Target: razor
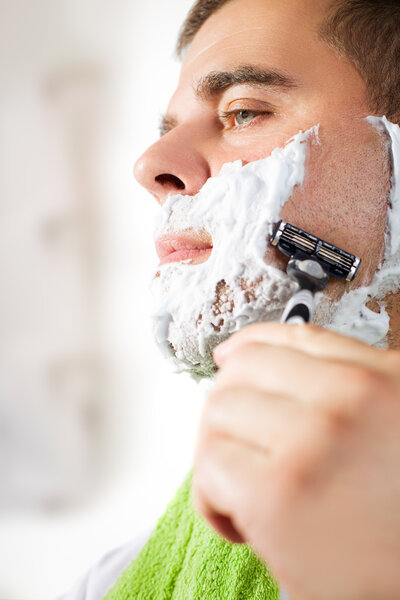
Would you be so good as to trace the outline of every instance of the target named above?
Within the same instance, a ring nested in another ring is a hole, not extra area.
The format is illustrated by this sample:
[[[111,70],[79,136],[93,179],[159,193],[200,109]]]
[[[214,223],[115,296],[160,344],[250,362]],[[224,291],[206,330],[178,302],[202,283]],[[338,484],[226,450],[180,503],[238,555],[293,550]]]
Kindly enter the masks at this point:
[[[287,266],[287,274],[300,285],[300,290],[288,301],[280,322],[293,323],[303,323],[311,321],[315,306],[314,296],[316,292],[323,291],[326,287],[330,277],[344,280],[348,282],[353,281],[361,263],[361,259],[315,236],[284,221],[280,220],[276,225],[270,240],[272,245],[276,247],[290,259]]]

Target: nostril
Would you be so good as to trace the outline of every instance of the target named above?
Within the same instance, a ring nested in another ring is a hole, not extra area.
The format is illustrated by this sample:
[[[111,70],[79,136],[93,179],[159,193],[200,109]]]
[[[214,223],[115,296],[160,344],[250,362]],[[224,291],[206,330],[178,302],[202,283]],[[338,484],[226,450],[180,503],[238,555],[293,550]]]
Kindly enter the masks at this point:
[[[155,177],[155,181],[159,183],[164,186],[171,187],[182,190],[185,189],[185,185],[183,181],[177,177],[171,174],[165,173],[166,174],[161,174]]]

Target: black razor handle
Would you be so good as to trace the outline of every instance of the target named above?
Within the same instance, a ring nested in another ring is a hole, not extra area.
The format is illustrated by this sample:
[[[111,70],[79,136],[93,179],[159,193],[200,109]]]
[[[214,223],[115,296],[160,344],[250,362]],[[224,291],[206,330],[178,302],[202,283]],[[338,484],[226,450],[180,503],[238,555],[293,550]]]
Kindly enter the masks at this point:
[[[281,323],[300,324],[311,322],[315,306],[314,295],[310,290],[304,289],[297,291],[287,303],[281,318]]]

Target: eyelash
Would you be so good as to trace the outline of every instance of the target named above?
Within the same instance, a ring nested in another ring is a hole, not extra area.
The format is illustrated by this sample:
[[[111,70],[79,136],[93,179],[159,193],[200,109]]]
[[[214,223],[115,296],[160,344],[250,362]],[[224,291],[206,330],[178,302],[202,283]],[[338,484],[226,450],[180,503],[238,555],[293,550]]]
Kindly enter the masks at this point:
[[[229,111],[225,111],[220,113],[219,117],[223,124],[228,124],[231,118],[243,112],[248,112],[253,113],[254,117],[249,123],[245,124],[241,124],[235,125],[229,129],[234,130],[250,127],[254,124],[255,119],[259,116],[269,116],[273,114],[271,111],[262,111],[252,110],[245,108],[239,108],[241,109],[236,109]]]

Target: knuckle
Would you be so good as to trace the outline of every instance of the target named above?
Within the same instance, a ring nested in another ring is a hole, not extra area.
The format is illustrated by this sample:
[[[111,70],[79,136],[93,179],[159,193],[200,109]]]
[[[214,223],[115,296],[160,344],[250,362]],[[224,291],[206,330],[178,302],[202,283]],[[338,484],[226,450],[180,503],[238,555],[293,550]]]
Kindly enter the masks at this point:
[[[207,473],[209,466],[215,455],[216,444],[218,436],[213,430],[208,427],[204,427],[204,423],[201,438],[198,439],[195,451],[195,460],[196,468],[195,470],[198,481],[203,481],[203,475]]]
[[[324,335],[324,331],[321,327],[308,323],[303,325],[297,325],[291,324],[287,325],[287,334],[289,338],[294,341],[300,342],[307,338],[312,337]]]
[[[307,325],[308,326],[301,325],[291,324],[287,324],[283,326],[286,328],[286,335],[289,342],[298,342],[303,340],[306,333],[305,330],[309,327],[311,326]]]
[[[339,381],[343,382],[344,389],[348,391],[350,397],[357,401],[367,400],[371,395],[372,390],[376,387],[376,379],[377,373],[362,366],[351,364],[342,365],[337,375]]]
[[[371,403],[392,395],[393,391],[393,382],[387,375],[381,372],[368,369],[357,369],[354,374],[354,377],[358,392],[357,395],[357,406],[360,408],[367,406]]]
[[[203,420],[203,425],[208,429],[212,429],[215,425],[215,421],[223,406],[225,402],[227,393],[226,389],[219,389],[212,392],[205,401],[204,405],[202,422]]]
[[[209,398],[216,390],[222,390],[229,385],[232,379],[232,376],[235,371],[232,367],[232,362],[228,361],[219,369],[214,381],[213,391],[209,394]]]
[[[234,520],[237,524],[239,529],[242,531],[255,536],[262,526],[262,520],[265,515],[260,515],[259,504],[256,500],[257,496],[254,494],[251,496],[249,495],[245,497],[241,494],[233,505],[233,511]]]
[[[224,402],[228,391],[228,387],[220,387],[213,390],[208,396],[205,402],[205,406],[207,410],[211,410],[215,405],[220,404]]]
[[[243,346],[242,350],[242,354],[238,356],[238,363],[237,365],[239,368],[240,364],[246,365],[247,361],[252,361],[260,352],[265,346],[262,342],[258,341],[249,341]]]
[[[256,358],[264,345],[260,342],[252,340],[253,341],[248,341],[233,349],[229,355],[226,361],[222,366],[217,375],[215,381],[215,385],[217,388],[230,386],[233,384],[243,384],[248,378],[249,366]]]
[[[238,361],[240,361],[246,357],[251,356],[255,353],[259,352],[260,349],[263,345],[261,341],[255,340],[249,340],[242,343],[236,350],[232,352],[232,357]]]
[[[205,411],[213,411],[214,409],[219,410],[231,399],[240,394],[242,388],[237,384],[230,382],[227,384],[213,389],[206,399],[204,405]]]
[[[243,486],[237,490],[234,498],[232,498],[232,510],[238,520],[246,527],[246,519],[247,521],[247,526],[253,514],[252,498],[255,496],[249,493],[249,486]]]
[[[275,523],[284,522],[292,507],[295,506],[302,492],[305,488],[309,479],[309,468],[304,459],[297,453],[278,458],[270,478],[270,489],[269,493],[270,497],[270,520]]]
[[[204,402],[203,421],[210,428],[219,428],[226,420],[227,411],[231,409],[232,403],[235,399],[240,398],[242,391],[240,386],[231,385],[213,391]]]
[[[299,436],[294,440],[289,448],[277,458],[275,475],[276,479],[277,503],[283,507],[288,506],[303,493],[316,484],[323,472],[323,465],[332,448],[337,447],[338,429],[342,429],[343,425],[342,420],[334,416],[328,416],[317,411],[310,415]]]
[[[269,480],[265,473],[260,473],[258,479],[247,483],[249,484],[238,489],[233,500],[232,498],[232,511],[236,521],[243,531],[250,532],[255,532],[260,529],[261,521],[265,515],[260,514],[260,499],[263,499],[264,514],[266,507],[266,500],[269,493],[269,488],[265,485]]]
[[[251,341],[259,339],[263,337],[264,332],[266,324],[264,323],[254,323],[245,326],[238,331],[232,334],[232,338],[235,338],[237,345],[236,349],[240,348],[244,345],[251,342]]]
[[[296,326],[300,329],[303,329],[305,335],[323,336],[329,334],[328,330],[324,329],[317,325],[311,323],[307,323],[305,327],[300,325],[301,326]]]
[[[276,475],[277,479],[277,488],[280,500],[283,501],[292,499],[294,495],[307,486],[313,471],[314,462],[311,458],[311,454],[310,450],[313,444],[308,436],[307,442],[303,445],[297,443],[293,444],[291,448],[281,456],[277,462],[278,471]],[[314,456],[317,453],[313,452]]]
[[[284,506],[294,498],[294,494],[299,492],[304,486],[308,469],[308,465],[306,466],[304,459],[300,454],[292,455],[283,461],[281,472],[277,482],[277,489],[281,505]]]
[[[394,379],[383,372],[377,371],[359,366],[352,366],[343,369],[342,374],[348,390],[343,400],[335,402],[334,406],[328,407],[326,425],[331,431],[335,433],[351,424],[370,413],[374,408],[376,403],[392,399],[396,394],[396,388]]]
[[[320,418],[316,429],[317,433],[317,438],[324,441],[325,443],[330,442],[335,443],[349,428],[353,422],[354,418],[354,411],[348,410],[348,407],[338,406],[325,408],[323,412],[322,418]]]

